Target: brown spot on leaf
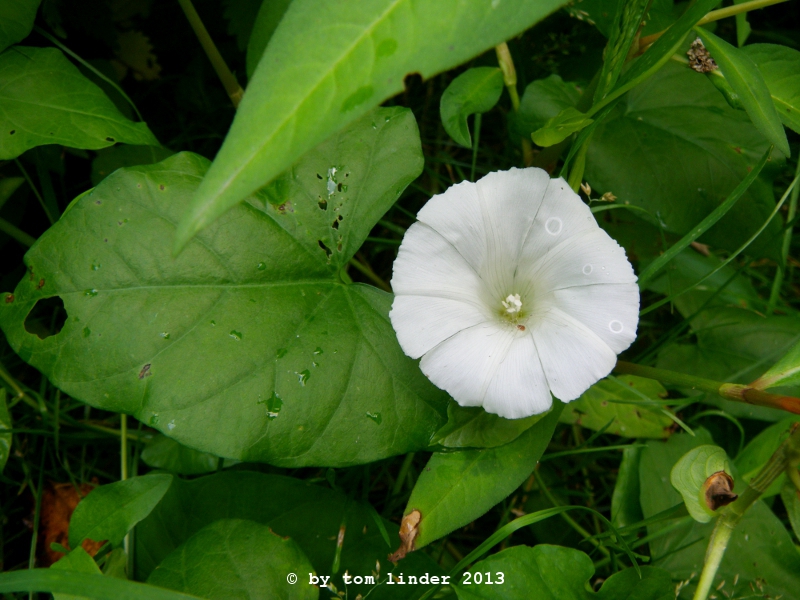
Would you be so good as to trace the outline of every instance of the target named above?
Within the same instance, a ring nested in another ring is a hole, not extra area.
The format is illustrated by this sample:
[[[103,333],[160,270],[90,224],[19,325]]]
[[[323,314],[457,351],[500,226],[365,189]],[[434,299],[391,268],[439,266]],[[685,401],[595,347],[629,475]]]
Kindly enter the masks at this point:
[[[421,519],[421,515],[420,511],[416,509],[403,517],[400,527],[399,535],[401,539],[401,545],[395,552],[388,557],[391,562],[395,563],[404,558],[407,554],[415,549],[414,542],[419,532],[418,527]]]
[[[15,298],[13,294],[7,294],[5,298],[5,303],[9,304],[13,302]]]
[[[38,289],[42,289],[44,287],[45,283],[45,279],[43,278],[41,278],[38,283],[37,287]]]
[[[719,471],[714,473],[706,479],[703,487],[705,500],[708,507],[714,511],[731,503],[737,499],[738,495],[732,492],[734,482],[732,477],[724,471]]]
[[[149,363],[143,366],[138,375],[138,377],[140,380],[150,376],[151,374],[150,372],[151,364]]]
[[[518,330],[523,331],[527,330],[525,329],[527,328],[523,325],[517,325]]]

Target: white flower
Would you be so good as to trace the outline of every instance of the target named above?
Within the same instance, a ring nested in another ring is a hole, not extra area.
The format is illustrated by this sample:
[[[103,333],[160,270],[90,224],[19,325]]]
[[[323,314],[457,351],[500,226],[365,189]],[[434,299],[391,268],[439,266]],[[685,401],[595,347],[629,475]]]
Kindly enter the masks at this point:
[[[389,316],[405,354],[421,360],[420,367],[427,377],[463,406],[480,406],[505,418],[519,418],[548,411],[552,404],[551,393],[564,402],[573,400],[614,368],[617,354],[627,348],[636,337],[640,295],[635,276],[622,248],[599,227],[590,211],[562,178],[551,180],[545,170],[530,168],[491,173],[476,183],[463,182],[430,199],[404,237],[393,270],[392,286],[396,296]]]

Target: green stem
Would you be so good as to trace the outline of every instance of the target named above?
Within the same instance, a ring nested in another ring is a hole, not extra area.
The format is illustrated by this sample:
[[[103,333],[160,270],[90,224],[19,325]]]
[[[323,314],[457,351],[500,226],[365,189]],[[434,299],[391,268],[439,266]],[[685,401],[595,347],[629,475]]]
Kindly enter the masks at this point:
[[[482,113],[476,113],[474,119],[474,129],[475,133],[474,140],[471,166],[470,181],[475,181],[475,173],[479,144],[482,120]]]
[[[734,529],[749,508],[755,503],[774,480],[789,468],[793,467],[800,459],[800,427],[795,427],[788,439],[782,443],[756,477],[751,480],[747,488],[734,503],[728,506],[718,519],[710,540],[706,555],[703,570],[693,600],[706,600]]]
[[[784,264],[778,266],[773,283],[768,304],[767,314],[774,312],[777,303],[780,296],[780,291],[783,283],[786,264],[786,260],[789,254],[792,238],[793,226],[789,225],[785,230],[782,244],[781,255]],[[797,209],[798,197],[800,194],[800,186],[795,186],[792,190],[789,201],[789,206],[786,219],[786,223],[791,224],[795,217]],[[800,176],[800,159],[796,168],[796,178]]]
[[[518,113],[520,106],[520,99],[517,88],[517,78],[514,64],[507,43],[503,42],[495,47],[497,57],[499,66],[503,74],[504,83],[508,91],[511,101],[513,110]],[[521,142],[524,166],[530,166],[534,159],[532,146],[530,140],[523,138]]]
[[[697,24],[699,26],[725,18],[733,16],[788,1],[789,0],[751,0],[753,1],[730,6],[709,12],[704,18],[700,20]]]
[[[615,373],[629,374],[657,380],[665,384],[685,387],[704,392],[718,395],[729,400],[784,410],[796,414],[800,414],[800,398],[769,393],[751,387],[747,385],[720,382],[690,375],[636,364],[623,361],[618,361],[614,369]]]
[[[207,55],[212,65],[230,98],[234,106],[238,108],[244,92],[222,57],[190,0],[177,0],[183,10],[200,43]]]
[[[15,163],[20,171],[21,171],[24,177],[43,209],[51,225],[55,224],[57,219],[52,215],[46,204],[44,199],[37,188],[36,188],[27,172],[20,161],[18,159],[14,159]]]

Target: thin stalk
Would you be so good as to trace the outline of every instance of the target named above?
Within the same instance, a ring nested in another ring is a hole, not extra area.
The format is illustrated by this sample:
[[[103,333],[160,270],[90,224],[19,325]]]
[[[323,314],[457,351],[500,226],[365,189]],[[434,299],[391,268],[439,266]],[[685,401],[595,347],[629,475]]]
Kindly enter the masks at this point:
[[[474,129],[475,133],[472,156],[472,161],[470,175],[470,181],[475,181],[475,173],[480,137],[482,118],[482,113],[476,113],[474,119]]]
[[[21,244],[27,247],[31,247],[37,240],[11,223],[0,217],[0,231],[5,233]]]
[[[520,99],[517,88],[517,79],[516,72],[513,61],[507,43],[503,42],[495,47],[499,66],[503,74],[504,83],[508,91],[511,101],[513,110],[518,113],[520,106]],[[530,166],[533,162],[533,150],[530,140],[523,138],[521,142],[524,166]],[[476,130],[478,126],[476,123]]]
[[[769,393],[755,389],[747,385],[720,382],[677,372],[640,365],[623,361],[618,361],[614,369],[614,373],[629,374],[657,380],[665,384],[681,386],[708,393],[715,394],[727,399],[744,403],[781,409],[796,414],[800,414],[800,398]]]
[[[776,4],[788,1],[789,0],[752,0],[752,1],[735,5],[712,11],[695,24],[701,26],[721,19],[759,9]],[[640,52],[650,45],[664,33],[663,31],[641,38],[639,41]]]
[[[29,185],[44,211],[51,225],[55,223],[57,219],[52,215],[46,204],[44,199],[37,188],[36,188],[26,170],[18,159],[13,159],[18,168],[22,173],[28,184]]]
[[[415,455],[415,452],[409,452],[405,457],[392,490],[392,496],[398,496],[402,490],[403,483],[406,478]]]
[[[750,506],[755,503],[776,478],[789,469],[795,468],[800,461],[800,427],[795,427],[788,439],[782,443],[756,477],[751,480],[747,488],[736,501],[726,507],[718,519],[707,549],[703,570],[694,595],[694,600],[706,600],[710,591],[733,531]]]
[[[41,508],[43,491],[44,467],[46,452],[46,444],[44,441],[41,450],[42,454],[39,471],[39,478],[35,496],[35,507],[33,528],[32,535],[29,558],[29,564],[28,569],[35,568],[38,537],[41,513]],[[29,598],[34,598],[34,591],[29,592]]]
[[[381,289],[391,293],[391,287],[373,271],[371,267],[352,257],[348,263],[353,266],[373,282]]]
[[[236,109],[239,107],[244,91],[222,57],[190,0],[178,0],[178,1],[207,56]]]
[[[789,254],[791,245],[793,229],[793,223],[797,210],[798,197],[800,194],[800,186],[795,186],[792,190],[789,201],[789,206],[786,220],[787,226],[784,234],[781,252],[782,259],[784,264],[778,266],[773,283],[768,304],[767,314],[773,313],[780,296],[780,292],[784,278],[784,273],[786,266],[786,260]],[[800,160],[798,160],[796,171],[796,178],[800,176]]]

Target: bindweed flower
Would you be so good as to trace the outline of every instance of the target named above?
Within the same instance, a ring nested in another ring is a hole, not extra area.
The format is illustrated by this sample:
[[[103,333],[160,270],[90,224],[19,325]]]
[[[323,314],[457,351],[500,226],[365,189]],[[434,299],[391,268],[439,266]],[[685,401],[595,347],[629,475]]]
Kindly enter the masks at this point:
[[[429,200],[405,235],[393,268],[392,286],[396,296],[389,316],[403,351],[412,358],[422,357],[420,368],[437,387],[446,390],[461,406],[480,406],[505,418],[520,418],[547,411],[552,405],[551,393],[562,401],[574,400],[613,369],[617,355],[635,340],[638,319],[639,293],[635,275],[623,249],[598,226],[589,209],[561,178],[552,180],[542,169],[530,168],[491,173],[475,183],[461,182]]]

